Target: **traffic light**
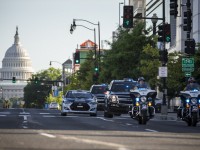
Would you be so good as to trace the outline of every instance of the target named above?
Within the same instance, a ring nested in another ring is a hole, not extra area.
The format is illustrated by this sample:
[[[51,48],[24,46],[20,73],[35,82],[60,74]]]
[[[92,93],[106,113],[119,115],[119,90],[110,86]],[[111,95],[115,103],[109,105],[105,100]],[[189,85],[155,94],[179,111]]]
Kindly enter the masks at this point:
[[[165,24],[165,32],[164,30],[165,34],[165,42],[171,42],[171,37],[170,24]]]
[[[80,64],[80,52],[75,52],[74,60],[75,64]]]
[[[123,27],[126,28],[133,28],[133,6],[124,6],[123,9],[124,7],[123,18]]]
[[[12,83],[16,83],[16,77],[13,77],[12,79]]]
[[[192,14],[191,9],[189,9],[185,12],[184,13],[184,18],[183,22],[184,22],[183,30],[186,31],[191,31],[192,27]]]
[[[175,19],[177,16],[178,12],[177,8],[178,10],[178,2],[177,4],[178,0],[170,0],[170,15],[173,15]]]
[[[158,28],[158,37],[159,35],[158,40],[160,42],[164,42],[162,41],[166,38],[162,37],[164,36],[163,31],[164,33],[163,29],[164,31],[163,25],[159,25]]]
[[[164,50],[159,51],[160,56],[159,59],[161,61],[167,63],[168,61],[168,51],[166,49]]]
[[[39,82],[39,81],[38,77],[35,77],[34,82],[36,84],[40,83]]]
[[[99,74],[100,73],[96,72],[93,74],[93,82],[96,83],[97,83]]]
[[[186,45],[185,49],[185,53],[188,54],[195,54],[195,44],[196,46],[195,41],[194,39],[187,39],[185,42],[185,47]]]
[[[99,69],[96,65],[95,68],[95,72],[98,72]]]

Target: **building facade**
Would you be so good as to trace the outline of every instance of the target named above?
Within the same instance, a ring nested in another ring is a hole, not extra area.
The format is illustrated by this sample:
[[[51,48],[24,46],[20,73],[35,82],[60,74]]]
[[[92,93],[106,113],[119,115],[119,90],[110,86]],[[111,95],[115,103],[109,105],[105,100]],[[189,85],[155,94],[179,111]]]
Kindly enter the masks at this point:
[[[23,98],[24,94],[24,88],[27,84],[27,79],[31,78],[31,77],[34,72],[32,67],[32,63],[30,58],[26,50],[26,49],[23,48],[20,42],[18,31],[18,26],[16,29],[16,33],[14,37],[14,43],[6,52],[4,57],[2,61],[2,68],[0,68],[0,83],[1,93],[0,97],[3,99],[7,99],[16,97],[17,98]],[[12,78],[15,77],[16,79],[16,83],[12,83]]]

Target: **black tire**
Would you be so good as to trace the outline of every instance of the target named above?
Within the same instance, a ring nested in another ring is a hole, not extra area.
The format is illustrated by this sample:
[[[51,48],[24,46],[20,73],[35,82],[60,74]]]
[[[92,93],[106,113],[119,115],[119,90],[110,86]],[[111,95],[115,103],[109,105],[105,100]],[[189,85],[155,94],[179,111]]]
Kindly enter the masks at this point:
[[[191,126],[192,124],[192,119],[190,117],[187,122],[188,126]]]
[[[90,116],[96,117],[97,115],[97,113],[91,113]]]
[[[67,113],[62,113],[61,111],[61,116],[67,116]]]
[[[196,126],[197,122],[198,122],[197,115],[195,112],[193,115],[192,113],[191,123],[192,121],[192,126]]]
[[[105,111],[104,112],[104,117],[111,118],[113,118],[113,114],[109,113]]]

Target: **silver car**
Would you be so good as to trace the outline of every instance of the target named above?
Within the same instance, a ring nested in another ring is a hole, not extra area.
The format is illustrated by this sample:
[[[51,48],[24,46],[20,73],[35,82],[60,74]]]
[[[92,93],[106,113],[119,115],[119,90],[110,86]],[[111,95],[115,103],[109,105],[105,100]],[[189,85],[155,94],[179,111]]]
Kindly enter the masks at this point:
[[[63,100],[61,110],[61,114],[62,116],[66,116],[69,113],[75,113],[90,114],[90,116],[97,116],[97,100],[96,96],[94,96],[91,92],[83,90],[69,90],[65,95],[63,98]]]

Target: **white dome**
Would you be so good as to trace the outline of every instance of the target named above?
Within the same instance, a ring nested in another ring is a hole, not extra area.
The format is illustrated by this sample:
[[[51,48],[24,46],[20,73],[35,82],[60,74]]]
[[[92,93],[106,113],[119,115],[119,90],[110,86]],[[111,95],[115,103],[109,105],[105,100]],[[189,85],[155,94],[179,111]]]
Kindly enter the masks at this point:
[[[16,33],[14,37],[14,44],[6,51],[5,56],[3,59],[2,63],[2,67],[0,70],[1,74],[1,78],[6,79],[10,79],[14,76],[18,79],[26,79],[30,78],[34,71],[33,72],[32,64],[31,60],[26,50],[27,49],[24,49],[20,43],[19,38],[18,32],[18,28],[16,28]]]

